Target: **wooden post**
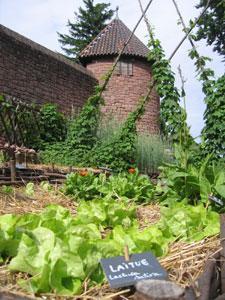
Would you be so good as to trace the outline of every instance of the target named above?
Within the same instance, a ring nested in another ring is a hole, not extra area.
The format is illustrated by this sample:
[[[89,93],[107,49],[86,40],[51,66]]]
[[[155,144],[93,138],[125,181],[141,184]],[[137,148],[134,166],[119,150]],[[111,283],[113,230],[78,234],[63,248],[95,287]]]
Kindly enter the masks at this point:
[[[225,292],[225,214],[221,214],[220,217],[220,233],[221,245],[222,249],[220,253],[220,259],[221,277],[221,293],[224,294]]]
[[[25,163],[24,161],[25,165],[25,169],[26,168],[28,167],[27,162],[27,153],[26,150],[24,155],[25,159]]]
[[[17,181],[16,180],[16,161],[12,159],[10,159],[10,164],[11,178],[11,182]]]
[[[138,282],[136,285],[136,292],[134,296],[134,300],[185,300],[185,291],[184,289],[173,282],[168,281],[164,280],[145,280]]]
[[[219,259],[219,256],[215,256],[207,261],[203,272],[199,278],[198,281],[199,298],[197,299],[201,300],[205,300],[214,299],[217,295],[218,286],[217,269],[217,259]]]
[[[15,155],[14,151],[10,151],[9,155],[10,157],[10,168],[11,178],[11,182],[15,182],[16,180],[16,162]]]

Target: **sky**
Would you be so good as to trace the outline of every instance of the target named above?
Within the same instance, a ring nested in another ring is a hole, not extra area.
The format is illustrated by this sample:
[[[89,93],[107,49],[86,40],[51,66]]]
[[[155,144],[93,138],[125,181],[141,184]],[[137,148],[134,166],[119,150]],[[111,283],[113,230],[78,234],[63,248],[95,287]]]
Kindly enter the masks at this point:
[[[57,32],[64,33],[68,33],[68,27],[66,26],[68,19],[74,22],[74,12],[83,4],[83,0],[0,0],[0,23],[7,27],[54,51],[62,52],[58,40]],[[188,56],[188,52],[190,45],[188,41],[185,42],[172,60],[172,68],[176,75],[176,84],[179,89],[181,84],[177,69],[180,64],[185,81],[186,101],[188,124],[191,128],[191,132],[194,137],[199,136],[204,125],[203,116],[205,108],[204,101],[204,96],[201,90],[201,84],[197,81],[194,65]],[[182,38],[184,34],[178,24],[178,17],[172,2],[172,0],[154,0],[147,13],[148,18],[155,31],[156,37],[160,39],[164,48],[167,57],[169,57]],[[132,30],[136,24],[141,15],[140,7],[137,0],[96,0],[95,3],[108,2],[114,10],[119,5],[119,18]],[[216,75],[219,76],[224,72],[224,64],[221,62],[222,58],[212,51],[212,47],[207,46],[204,40],[197,44],[200,54],[211,57],[214,60],[208,65],[214,69]],[[176,0],[186,22],[190,19],[199,15],[200,11],[194,7],[200,1],[196,0]],[[143,20],[135,33],[146,45],[148,40],[147,29]],[[149,0],[142,0],[143,5],[145,8]]]

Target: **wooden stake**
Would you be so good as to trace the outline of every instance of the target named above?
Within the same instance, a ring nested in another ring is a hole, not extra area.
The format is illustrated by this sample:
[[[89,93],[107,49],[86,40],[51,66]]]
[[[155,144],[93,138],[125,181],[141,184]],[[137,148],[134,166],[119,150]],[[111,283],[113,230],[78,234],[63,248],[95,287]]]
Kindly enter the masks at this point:
[[[217,288],[218,283],[217,272],[217,260],[220,256],[216,256],[214,257],[209,259],[206,264],[203,272],[199,278],[198,281],[198,290],[200,295],[199,295],[198,299],[201,300],[210,299],[214,299],[217,295],[218,286]]]
[[[10,160],[10,164],[11,176],[11,182],[14,182],[16,179],[16,173],[15,160]]]
[[[125,245],[124,250],[125,261],[129,262],[128,261],[130,260],[129,255],[129,250],[128,245]]]

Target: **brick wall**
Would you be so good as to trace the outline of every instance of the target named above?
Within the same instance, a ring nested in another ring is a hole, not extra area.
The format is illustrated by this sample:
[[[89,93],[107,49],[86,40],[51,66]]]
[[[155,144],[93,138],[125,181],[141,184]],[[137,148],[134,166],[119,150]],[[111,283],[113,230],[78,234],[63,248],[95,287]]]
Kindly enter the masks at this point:
[[[49,50],[5,27],[0,24],[0,94],[5,94],[19,98],[28,101],[34,101],[41,104],[48,102],[53,102],[59,104],[60,109],[68,113],[73,109],[78,111],[93,90],[94,85],[98,83],[92,73],[85,69],[85,68],[66,59],[61,55]]]
[[[104,93],[105,105],[102,109],[103,113],[107,116],[116,116],[120,121],[125,119],[127,117],[128,113],[134,110],[141,96],[146,95],[148,86],[151,79],[150,65],[146,61],[138,59],[130,58],[133,64],[133,76],[113,75],[108,85],[107,89]],[[151,99],[146,106],[146,111],[138,123],[138,131],[154,133],[159,133],[159,98],[154,90],[152,93]],[[100,59],[93,60],[86,65],[88,69],[93,72],[98,80],[109,70],[112,65],[114,58],[98,58]]]

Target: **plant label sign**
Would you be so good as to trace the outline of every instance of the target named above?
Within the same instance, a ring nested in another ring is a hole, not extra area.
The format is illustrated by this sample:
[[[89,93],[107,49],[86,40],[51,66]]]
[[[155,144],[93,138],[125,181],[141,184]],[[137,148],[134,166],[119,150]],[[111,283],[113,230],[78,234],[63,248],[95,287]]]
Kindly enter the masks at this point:
[[[149,252],[137,254],[130,255],[129,261],[125,261],[124,256],[113,257],[106,259],[101,259],[100,262],[108,280],[111,288],[119,288],[124,287],[131,286],[138,282],[145,279],[167,279],[167,274],[165,270],[161,266],[157,260],[154,255]]]

